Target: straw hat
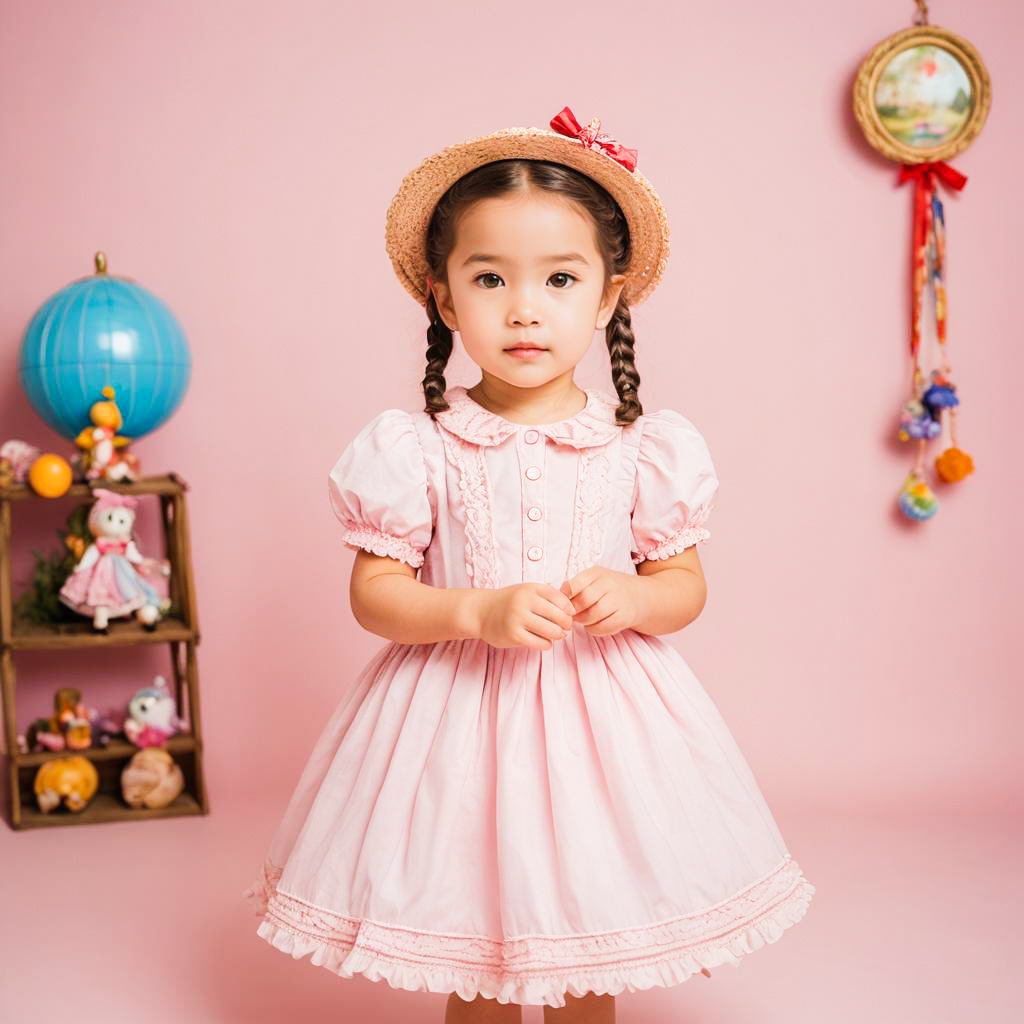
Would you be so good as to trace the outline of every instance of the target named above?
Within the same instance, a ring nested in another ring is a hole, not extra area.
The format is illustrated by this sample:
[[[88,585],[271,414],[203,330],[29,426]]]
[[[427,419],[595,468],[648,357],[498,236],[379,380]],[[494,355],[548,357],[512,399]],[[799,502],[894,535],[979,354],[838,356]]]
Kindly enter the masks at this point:
[[[386,248],[400,282],[421,305],[427,305],[426,279],[429,272],[425,255],[426,231],[436,202],[457,179],[485,163],[510,158],[540,159],[565,164],[587,174],[605,188],[618,203],[628,223],[633,253],[621,295],[628,305],[640,304],[653,290],[664,272],[669,250],[669,228],[662,202],[649,182],[636,169],[637,153],[601,131],[598,117],[582,128],[567,105],[550,122],[551,128],[509,128],[452,145],[431,156],[405,176],[389,208],[386,221]]]

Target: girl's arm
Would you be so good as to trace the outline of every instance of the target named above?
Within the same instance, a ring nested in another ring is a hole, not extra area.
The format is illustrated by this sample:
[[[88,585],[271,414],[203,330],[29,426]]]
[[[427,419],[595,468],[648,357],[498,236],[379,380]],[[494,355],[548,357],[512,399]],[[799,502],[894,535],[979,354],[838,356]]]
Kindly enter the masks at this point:
[[[674,632],[683,628],[699,616],[706,601],[707,587],[695,543],[678,554],[665,559],[644,560],[636,565],[638,589],[642,610],[638,621],[633,627],[636,631],[650,635],[657,635]]]
[[[486,596],[480,588],[438,588],[416,580],[416,569],[401,561],[361,550],[356,552],[350,583],[350,601],[355,620],[367,631],[396,642],[405,644],[432,643],[455,639],[472,639],[479,637],[481,605]]]

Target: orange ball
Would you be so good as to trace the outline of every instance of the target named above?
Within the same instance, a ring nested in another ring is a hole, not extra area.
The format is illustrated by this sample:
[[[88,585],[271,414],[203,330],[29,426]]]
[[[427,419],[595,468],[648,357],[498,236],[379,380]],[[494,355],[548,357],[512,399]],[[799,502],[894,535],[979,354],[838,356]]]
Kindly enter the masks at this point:
[[[47,453],[37,457],[30,466],[28,474],[28,482],[34,491],[43,497],[59,497],[67,493],[72,483],[72,471],[69,462],[61,456]]]

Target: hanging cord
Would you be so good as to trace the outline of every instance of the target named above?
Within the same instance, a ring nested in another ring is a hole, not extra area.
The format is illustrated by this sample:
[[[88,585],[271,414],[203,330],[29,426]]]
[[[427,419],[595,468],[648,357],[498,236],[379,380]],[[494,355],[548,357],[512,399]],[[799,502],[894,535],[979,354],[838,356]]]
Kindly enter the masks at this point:
[[[917,440],[915,464],[905,483],[898,502],[905,514],[916,520],[927,519],[937,511],[939,503],[923,478],[929,442],[947,427],[949,434],[948,446],[934,462],[939,479],[951,483],[961,480],[974,469],[972,457],[958,447],[956,424],[958,400],[947,349],[946,233],[944,208],[938,193],[938,181],[959,192],[968,179],[960,172],[941,161],[925,162],[902,166],[899,182],[914,181],[911,327],[912,399],[904,405],[900,422],[900,440]],[[922,343],[925,299],[928,295],[932,300],[939,364],[926,375],[924,347]]]
[[[928,6],[925,0],[916,0],[917,9],[913,18],[913,24],[920,26],[929,24],[928,15]]]
[[[932,243],[932,231],[934,220],[934,210],[932,199],[935,192],[934,180],[928,175],[924,175],[919,186],[915,191],[915,205],[912,248],[913,258],[912,315],[911,345],[913,373],[913,394],[919,397],[927,390],[927,375],[925,371],[921,341],[924,323],[924,300],[927,286],[934,282],[931,258],[937,249]],[[930,437],[925,436],[918,439],[914,470],[917,475],[923,474]],[[937,334],[942,319],[936,306],[936,322]]]

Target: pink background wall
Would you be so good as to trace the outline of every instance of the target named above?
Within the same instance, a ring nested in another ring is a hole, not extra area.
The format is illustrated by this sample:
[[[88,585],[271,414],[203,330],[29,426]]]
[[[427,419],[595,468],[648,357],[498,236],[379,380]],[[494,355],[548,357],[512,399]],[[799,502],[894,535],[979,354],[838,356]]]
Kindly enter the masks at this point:
[[[642,401],[648,410],[670,406],[691,417],[707,437],[723,483],[703,559],[710,597],[702,617],[674,639],[727,719],[806,871],[825,893],[800,929],[737,975],[620,999],[620,1020],[656,1019],[683,1006],[740,1009],[744,990],[764,1020],[820,1020],[826,1002],[791,1002],[775,1018],[762,1011],[784,999],[780,970],[830,976],[845,987],[844,964],[813,929],[839,927],[851,875],[870,861],[819,830],[826,814],[1018,815],[1022,790],[1016,740],[1024,702],[1014,659],[1021,593],[1020,470],[1013,391],[1024,373],[1018,311],[1023,15],[1015,4],[934,3],[931,18],[977,45],[993,77],[993,107],[982,135],[951,163],[971,179],[960,196],[947,192],[950,353],[961,397],[960,440],[978,468],[961,486],[941,488],[939,516],[915,527],[894,506],[913,453],[893,438],[907,379],[909,187],[896,187],[897,167],[868,148],[848,108],[856,67],[877,40],[910,24],[914,3],[629,3],[406,6],[291,3],[6,2],[0,12],[0,353],[0,434],[69,453],[28,405],[14,374],[18,347],[29,317],[51,293],[92,270],[93,251],[167,300],[185,327],[193,353],[193,384],[174,418],[135,448],[147,474],[176,470],[188,483],[202,642],[198,652],[211,818],[18,833],[0,829],[0,897],[5,973],[17,939],[24,990],[0,984],[0,1006],[35,1007],[36,962],[54,941],[44,925],[63,889],[64,920],[121,912],[123,927],[159,929],[176,984],[158,999],[169,1020],[277,1020],[274,1004],[317,1012],[373,1006],[439,1020],[443,999],[332,978],[266,948],[238,903],[316,736],[358,668],[385,642],[357,627],[347,606],[351,552],[341,546],[326,495],[327,470],[359,426],[383,407],[418,407],[426,318],[395,280],[383,244],[385,210],[404,172],[442,145],[509,125],[543,125],[565,104],[639,151],[639,169],[659,188],[673,228],[673,251],[662,286],[635,314]],[[67,978],[98,1002],[113,969],[142,995],[164,978],[119,932],[83,960],[66,938]],[[161,651],[124,652],[116,659],[90,653],[73,664],[87,702],[107,706],[166,668]],[[19,657],[19,730],[48,709],[68,657]],[[67,506],[48,524],[14,523],[25,549],[51,545]],[[249,995],[224,995],[214,950],[253,983]],[[576,379],[610,388],[606,354],[594,349]],[[999,932],[993,919],[974,954],[990,970]],[[475,383],[474,366],[456,358],[448,383]],[[168,876],[169,894],[146,894],[151,867]],[[126,912],[115,883],[134,878]],[[973,1008],[976,979],[959,983]]]

